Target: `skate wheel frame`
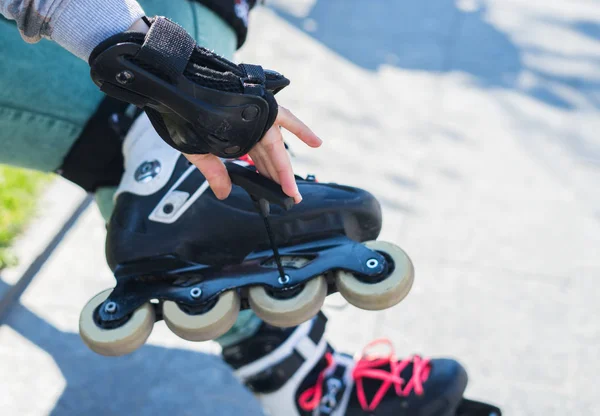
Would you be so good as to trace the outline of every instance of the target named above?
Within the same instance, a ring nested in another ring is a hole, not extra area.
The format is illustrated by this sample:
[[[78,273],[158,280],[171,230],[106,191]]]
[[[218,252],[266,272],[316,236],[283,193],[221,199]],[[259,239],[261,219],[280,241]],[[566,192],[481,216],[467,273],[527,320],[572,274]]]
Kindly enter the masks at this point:
[[[351,273],[344,271],[338,271],[336,274],[336,285],[338,290],[347,301],[353,305],[362,309],[369,310],[381,310],[386,309],[399,303],[410,292],[414,279],[414,267],[408,255],[399,247],[391,243],[379,241],[364,242],[365,246],[372,250],[386,253],[393,260],[394,266],[390,274],[383,280],[376,283],[371,283],[362,281]]]
[[[211,302],[220,294],[226,291],[263,286],[271,290],[286,289],[303,286],[318,276],[325,275],[327,279],[334,280],[331,271],[344,270],[366,279],[377,280],[386,270],[386,260],[382,255],[369,249],[362,244],[342,236],[280,248],[280,257],[292,259],[291,264],[285,266],[285,281],[279,280],[280,274],[273,264],[273,252],[268,249],[251,253],[241,263],[229,265],[227,268],[188,263],[167,257],[157,260],[149,266],[141,262],[117,267],[115,274],[118,283],[109,297],[118,307],[114,312],[108,312],[103,308],[97,312],[103,322],[116,324],[127,317],[146,302],[156,299],[162,302],[170,301],[182,305],[188,305],[193,309]],[[186,270],[180,273],[167,273],[176,269]],[[202,276],[201,282],[196,279],[198,275]],[[298,258],[305,258],[304,262],[297,261]]]
[[[188,265],[163,259],[152,267],[163,270],[186,269],[182,274],[158,274],[152,279],[147,278],[148,274],[135,273],[139,265],[131,264],[116,271],[117,287],[103,292],[92,299],[81,313],[80,332],[84,341],[93,350],[104,355],[122,355],[131,352],[142,345],[151,333],[157,310],[162,309],[162,316],[173,333],[182,338],[192,341],[204,341],[220,337],[232,327],[242,306],[248,305],[267,323],[281,327],[291,327],[309,320],[320,310],[329,291],[334,285],[349,302],[362,309],[373,310],[385,309],[401,301],[410,290],[414,276],[413,266],[407,255],[393,244],[382,242],[370,242],[363,245],[346,237],[337,237],[318,241],[280,248],[280,256],[285,259],[285,280],[278,280],[279,274],[272,264],[272,251],[252,252],[242,263],[225,268]],[[195,315],[187,312],[177,305],[189,305],[190,310],[197,310],[216,301],[210,310]],[[200,272],[204,279],[185,286],[187,276],[194,280],[196,272]],[[117,307],[111,311],[101,306],[108,298]],[[149,301],[159,298],[158,306],[152,305]],[[106,324],[99,327],[98,320]],[[242,302],[240,292],[246,298]]]
[[[145,303],[140,307],[134,311],[130,318],[122,325],[118,327],[109,329],[100,327],[96,324],[95,317],[96,310],[108,298],[113,290],[109,289],[98,294],[87,303],[80,314],[79,327],[79,331],[82,339],[89,348],[99,354],[107,356],[121,356],[132,352],[144,344],[151,332],[155,321],[155,312],[153,306],[149,303]]]
[[[250,288],[248,294],[249,303],[253,311],[262,319],[269,324],[280,327],[290,327],[298,325],[310,319],[319,312],[324,302],[328,289],[326,280],[323,276],[319,276],[305,283],[304,287],[295,296],[285,299],[281,299],[271,296],[265,288],[261,286],[255,286]]]
[[[164,302],[163,307],[163,317],[167,325],[173,333],[182,338],[191,341],[208,341],[219,337],[229,331],[236,321],[240,308],[240,298],[236,291],[231,290],[220,294],[216,303],[211,309],[206,312],[195,315],[191,315],[182,310],[175,302],[169,301]]]

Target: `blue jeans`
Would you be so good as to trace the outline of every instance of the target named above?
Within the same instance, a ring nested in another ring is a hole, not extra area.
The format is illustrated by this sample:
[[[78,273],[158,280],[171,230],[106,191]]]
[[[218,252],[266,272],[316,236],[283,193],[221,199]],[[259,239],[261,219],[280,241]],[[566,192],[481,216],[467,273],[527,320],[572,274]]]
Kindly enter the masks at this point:
[[[102,94],[90,79],[88,64],[72,55],[50,41],[44,40],[34,45],[28,45],[21,38],[13,22],[0,18],[0,163],[48,172],[52,172],[61,166],[64,158],[103,98]],[[237,44],[237,39],[233,29],[210,10],[196,2],[185,0],[139,0],[147,15],[164,15],[178,23],[194,36],[198,44],[214,50],[227,58],[232,58]],[[253,334],[260,324],[260,320],[249,311],[243,311],[233,329],[219,340],[222,345],[229,345]],[[112,213],[114,188],[103,188],[96,193],[96,200],[105,219]]]

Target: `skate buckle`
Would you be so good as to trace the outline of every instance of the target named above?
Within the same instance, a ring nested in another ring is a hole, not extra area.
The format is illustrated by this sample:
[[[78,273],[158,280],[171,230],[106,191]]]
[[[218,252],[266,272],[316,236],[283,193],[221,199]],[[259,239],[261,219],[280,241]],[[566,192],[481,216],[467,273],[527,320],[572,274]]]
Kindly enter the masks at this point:
[[[150,161],[145,161],[139,166],[135,172],[134,176],[136,181],[140,183],[145,183],[149,182],[153,179],[160,173],[161,169],[161,163],[157,160]]]
[[[324,395],[321,401],[320,408],[319,407],[320,414],[326,415],[330,414],[337,408],[338,404],[336,396],[341,389],[343,384],[340,380],[335,378],[331,378],[326,381],[328,393]]]

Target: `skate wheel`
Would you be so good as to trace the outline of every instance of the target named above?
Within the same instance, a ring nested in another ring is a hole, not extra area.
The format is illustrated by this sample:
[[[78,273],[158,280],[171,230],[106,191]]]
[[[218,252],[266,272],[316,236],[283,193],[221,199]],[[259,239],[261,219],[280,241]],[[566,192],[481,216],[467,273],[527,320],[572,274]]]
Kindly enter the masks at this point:
[[[390,274],[382,281],[375,283],[370,283],[362,281],[351,273],[344,271],[338,271],[336,275],[336,282],[337,288],[342,295],[348,302],[357,307],[366,310],[382,310],[398,304],[409,292],[412,286],[414,278],[414,267],[408,255],[399,247],[391,243],[380,241],[372,241],[364,243],[369,249],[387,254],[393,260],[394,266]]]
[[[273,297],[263,286],[255,286],[249,289],[249,303],[256,315],[266,322],[274,326],[281,327],[290,327],[298,325],[310,319],[318,313],[323,305],[327,292],[327,284],[324,276],[318,276],[305,284],[295,296],[288,298],[281,298]]]
[[[212,308],[203,313],[193,315],[189,314],[180,308],[175,302],[169,301],[164,302],[163,309],[163,317],[167,325],[173,333],[182,338],[191,341],[208,341],[219,337],[229,331],[236,321],[240,308],[240,298],[236,291],[231,290],[220,294],[216,303]]]
[[[90,349],[99,354],[107,356],[121,356],[132,352],[143,345],[152,331],[153,325],[155,322],[155,312],[153,307],[150,303],[146,303],[136,310],[128,320],[121,326],[114,328],[103,328],[98,326],[94,317],[96,309],[108,298],[113,289],[108,289],[98,294],[87,303],[80,314],[79,327],[80,336],[84,342]]]

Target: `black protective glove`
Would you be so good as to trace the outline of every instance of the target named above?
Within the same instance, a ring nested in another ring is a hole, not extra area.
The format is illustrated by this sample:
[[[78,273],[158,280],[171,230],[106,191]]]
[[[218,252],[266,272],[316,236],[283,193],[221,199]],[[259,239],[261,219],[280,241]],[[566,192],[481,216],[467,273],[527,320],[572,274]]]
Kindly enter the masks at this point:
[[[274,71],[266,71],[260,66],[243,64],[237,65],[204,48],[197,46],[194,40],[183,28],[162,16],[146,20],[150,27],[147,34],[127,32],[113,36],[96,47],[90,57],[91,77],[104,93],[115,98],[131,103],[145,110],[157,132],[170,145],[183,153],[192,154],[211,153],[219,157],[234,158],[244,155],[260,140],[276,119],[278,108],[274,95],[289,84],[289,80]]]

